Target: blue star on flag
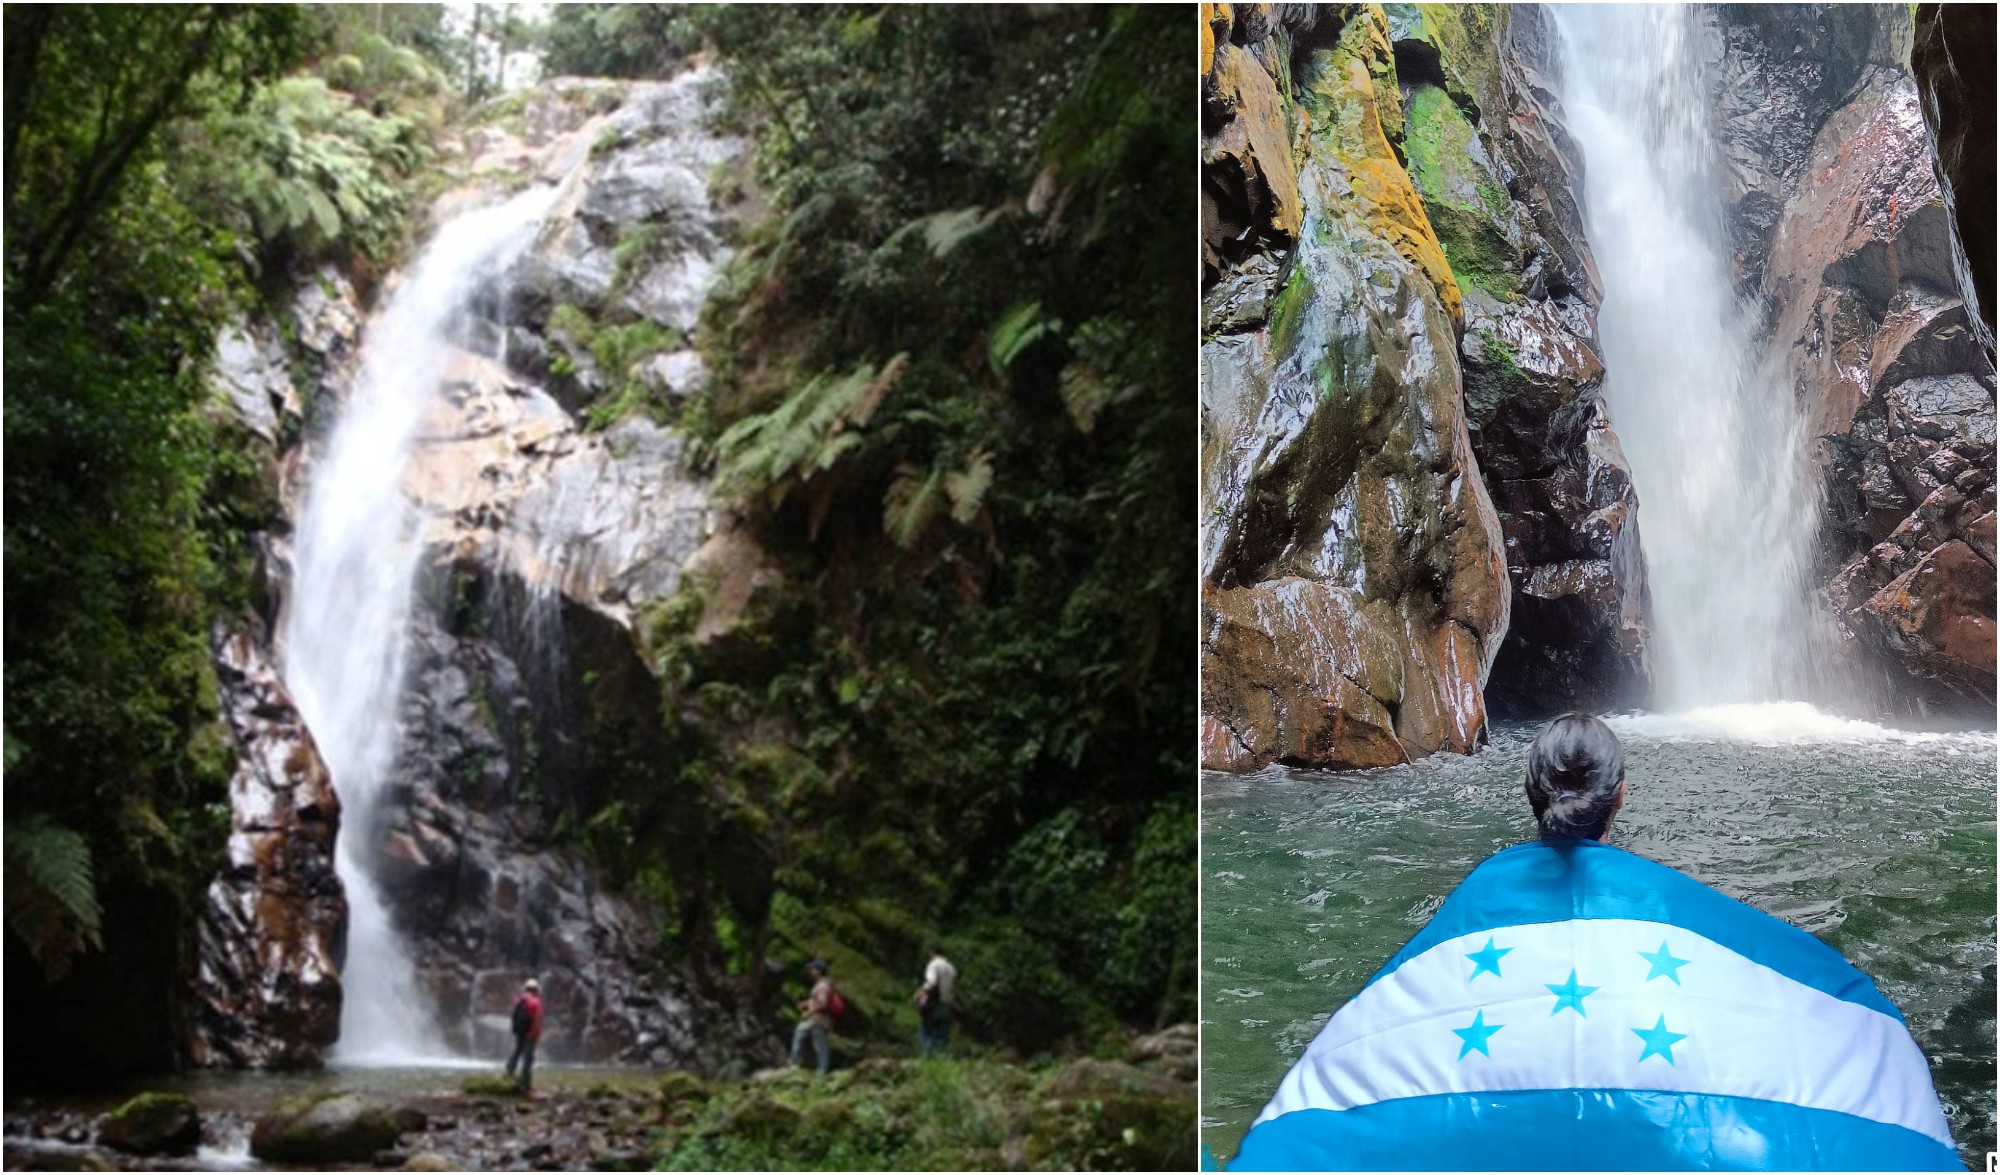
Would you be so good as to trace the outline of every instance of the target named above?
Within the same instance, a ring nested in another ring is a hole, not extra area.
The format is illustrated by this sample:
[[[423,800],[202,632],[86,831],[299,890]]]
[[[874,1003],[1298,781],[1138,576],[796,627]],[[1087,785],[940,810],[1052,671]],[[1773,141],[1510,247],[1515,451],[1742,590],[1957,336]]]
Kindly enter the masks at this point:
[[[1468,1028],[1451,1030],[1464,1041],[1459,1056],[1460,1061],[1475,1049],[1490,1058],[1487,1042],[1491,1035],[1503,1028],[1502,1024],[1486,1025],[1483,1021],[1483,1010],[1475,1012],[1475,1019]]]
[[[1658,1055],[1666,1059],[1670,1065],[1675,1063],[1671,1050],[1675,1043],[1686,1038],[1688,1034],[1675,1033],[1665,1029],[1663,1015],[1658,1018],[1653,1029],[1645,1029],[1635,1028],[1631,1030],[1645,1042],[1645,1046],[1637,1061],[1642,1062],[1649,1057]]]
[[[1499,961],[1501,957],[1510,952],[1514,948],[1496,948],[1491,936],[1481,951],[1468,953],[1465,957],[1475,962],[1475,968],[1467,980],[1478,978],[1481,973],[1489,971],[1497,977],[1501,976]]]
[[[1565,985],[1545,984],[1544,986],[1558,997],[1555,1005],[1550,1012],[1552,1016],[1567,1007],[1573,1008],[1579,1015],[1587,1018],[1587,1013],[1583,1005],[1583,998],[1596,991],[1599,987],[1579,985],[1576,980],[1576,972],[1572,968]]]
[[[1663,940],[1657,953],[1637,952],[1651,964],[1646,981],[1663,976],[1672,980],[1677,985],[1681,985],[1676,971],[1689,961],[1677,958],[1670,953],[1667,943]]]

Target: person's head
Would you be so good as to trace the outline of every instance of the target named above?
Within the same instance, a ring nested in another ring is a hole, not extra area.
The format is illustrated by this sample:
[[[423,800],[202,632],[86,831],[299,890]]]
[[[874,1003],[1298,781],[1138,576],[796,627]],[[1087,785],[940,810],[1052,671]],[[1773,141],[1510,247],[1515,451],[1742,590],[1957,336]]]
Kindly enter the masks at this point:
[[[1554,719],[1539,732],[1529,750],[1524,788],[1544,840],[1602,839],[1623,803],[1625,773],[1622,746],[1608,726],[1594,716],[1570,712]]]
[[[523,992],[530,994],[538,994],[540,990],[540,986],[537,980],[533,978],[528,978],[523,985]]]
[[[806,970],[809,976],[815,980],[825,977],[828,971],[828,964],[823,959],[815,958],[808,961],[806,965]]]
[[[942,957],[944,953],[942,945],[940,942],[933,940],[929,946],[929,952],[934,957]]]

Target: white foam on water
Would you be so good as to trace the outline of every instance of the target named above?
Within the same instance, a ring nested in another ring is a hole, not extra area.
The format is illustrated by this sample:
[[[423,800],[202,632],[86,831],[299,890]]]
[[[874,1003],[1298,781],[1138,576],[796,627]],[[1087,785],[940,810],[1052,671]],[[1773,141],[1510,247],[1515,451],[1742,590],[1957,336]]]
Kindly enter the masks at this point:
[[[1641,713],[1606,716],[1605,721],[1617,734],[1662,740],[1739,742],[1767,746],[1803,743],[1992,744],[1996,737],[1993,731],[1967,732],[1906,731],[1828,713],[1802,700],[1759,703],[1738,703],[1703,706],[1672,714]]]

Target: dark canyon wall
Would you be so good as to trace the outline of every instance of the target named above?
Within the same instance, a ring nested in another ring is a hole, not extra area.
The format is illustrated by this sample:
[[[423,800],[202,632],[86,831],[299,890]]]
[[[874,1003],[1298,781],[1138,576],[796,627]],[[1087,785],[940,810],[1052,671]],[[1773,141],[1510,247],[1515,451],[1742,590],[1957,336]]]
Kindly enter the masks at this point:
[[[1254,5],[1204,7],[1203,648],[1202,748],[1206,767],[1240,771],[1272,762],[1340,768],[1374,766],[1481,745],[1488,713],[1531,714],[1636,702],[1648,683],[1645,580],[1631,480],[1602,400],[1594,314],[1600,292],[1576,201],[1581,158],[1561,125],[1549,80],[1553,35],[1537,9],[1393,5],[1314,9]]]
[[[1740,286],[1767,314],[1770,344],[1791,372],[1825,487],[1820,575],[1853,672],[1888,706],[1990,707],[1994,694],[1994,372],[1991,335],[1980,319],[1958,215],[1991,229],[1992,203],[1956,207],[1912,67],[1914,31],[1908,6],[1731,6],[1708,12],[1708,53],[1717,87],[1717,129],[1725,157]],[[1968,55],[1991,65],[1991,40]]]

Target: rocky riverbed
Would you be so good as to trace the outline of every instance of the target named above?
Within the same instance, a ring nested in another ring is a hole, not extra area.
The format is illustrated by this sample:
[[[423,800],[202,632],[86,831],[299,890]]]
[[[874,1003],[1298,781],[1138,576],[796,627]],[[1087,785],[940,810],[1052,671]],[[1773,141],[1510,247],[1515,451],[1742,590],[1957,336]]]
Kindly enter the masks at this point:
[[[1192,1164],[1196,1030],[1184,1025],[1133,1041],[1123,1058],[1013,1064],[985,1059],[917,1060],[872,1058],[818,1080],[802,1069],[767,1069],[742,1080],[705,1080],[685,1071],[560,1066],[539,1073],[533,1096],[519,1097],[486,1069],[349,1071],[293,1074],[204,1073],[170,1079],[135,1097],[130,1091],[94,1099],[17,1101],[5,1109],[6,1170],[605,1170],[773,1168],[790,1167],[1143,1170]]]

